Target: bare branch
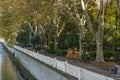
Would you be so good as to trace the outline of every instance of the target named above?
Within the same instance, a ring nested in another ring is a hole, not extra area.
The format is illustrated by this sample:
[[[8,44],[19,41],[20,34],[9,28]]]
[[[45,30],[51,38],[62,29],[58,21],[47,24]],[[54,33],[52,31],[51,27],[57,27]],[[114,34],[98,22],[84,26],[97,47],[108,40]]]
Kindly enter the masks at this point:
[[[37,35],[33,29],[31,24],[29,22],[28,24],[32,32],[36,37]]]
[[[96,32],[95,31],[93,28],[93,26],[91,22],[90,18],[86,10],[86,6],[85,5],[84,0],[81,0],[81,5],[83,9],[83,12],[85,16],[86,20],[88,24],[88,27],[90,31],[93,35],[95,35]],[[94,37],[95,37],[96,36],[94,36]]]

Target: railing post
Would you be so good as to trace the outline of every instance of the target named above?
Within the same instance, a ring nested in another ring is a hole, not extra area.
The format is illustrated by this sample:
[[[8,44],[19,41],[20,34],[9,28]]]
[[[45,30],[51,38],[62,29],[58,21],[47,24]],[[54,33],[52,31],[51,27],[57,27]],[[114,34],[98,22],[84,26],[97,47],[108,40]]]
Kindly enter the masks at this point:
[[[64,71],[66,74],[66,68],[67,70],[66,66],[68,62],[67,61],[63,62],[65,63],[65,71]]]
[[[78,80],[82,80],[82,76],[81,73],[82,75],[82,70],[80,69],[79,68],[78,75]]]
[[[57,68],[56,58],[54,58],[54,62],[53,67],[56,68]],[[54,64],[55,64],[55,65],[54,66]]]

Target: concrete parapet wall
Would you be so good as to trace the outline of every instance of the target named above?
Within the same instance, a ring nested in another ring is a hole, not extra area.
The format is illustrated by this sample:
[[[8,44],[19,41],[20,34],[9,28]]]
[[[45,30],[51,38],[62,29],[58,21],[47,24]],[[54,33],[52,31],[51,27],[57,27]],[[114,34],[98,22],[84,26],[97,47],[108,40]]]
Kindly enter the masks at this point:
[[[38,80],[77,80],[77,78],[75,78],[69,75],[67,75],[61,71],[62,72],[57,71],[57,68],[56,70],[47,65],[47,62],[46,64],[41,61],[40,62],[37,58],[36,60],[37,56],[39,59],[39,57],[46,61],[46,60],[50,59],[49,64],[50,62],[50,61],[54,61],[54,59],[51,59],[49,57],[41,56],[41,58],[38,54],[35,58],[32,57],[36,55],[33,54],[33,56],[31,52],[30,55],[28,55],[18,50],[16,49],[18,48],[13,48],[6,46],[9,51],[11,51],[11,54],[15,56],[13,57],[15,57],[23,64],[21,65],[25,65],[23,66],[28,70],[29,70],[30,73]]]
[[[29,69],[28,70],[30,70],[30,71],[34,76],[37,77],[38,80],[43,80],[43,79],[40,79],[41,77],[40,75],[44,76],[45,77],[44,74],[49,75],[49,74],[53,74],[47,77],[58,77],[58,78],[56,78],[55,79],[53,78],[54,79],[46,78],[46,79],[44,79],[44,80],[73,80],[73,79],[67,79],[66,77],[63,77],[63,76],[61,77],[61,75],[56,74],[56,73],[48,69],[45,69],[46,67],[40,67],[45,65],[39,64],[38,62],[36,62],[34,60],[31,60],[31,58],[28,57],[26,58],[26,55],[24,55],[20,53],[20,51],[23,52],[26,54],[32,57],[34,57],[36,59],[42,62],[44,62],[45,64],[47,64],[53,67],[54,68],[58,69],[59,70],[62,71],[64,73],[68,74],[78,79],[78,80],[115,80],[109,77],[107,77],[103,75],[97,74],[97,73],[87,70],[83,68],[78,67],[68,63],[67,63],[67,61],[64,62],[56,59],[56,58],[51,58],[52,57],[44,56],[45,55],[39,54],[29,50],[17,46],[14,46],[15,49],[11,48],[8,47],[8,48],[12,53],[15,53],[15,55],[18,59],[21,60],[22,64]],[[46,73],[46,71],[43,70],[48,70],[49,74],[48,73]],[[41,72],[45,72],[42,75]],[[15,49],[17,49],[16,51]],[[17,50],[19,50],[18,52]],[[51,76],[54,75],[54,76]],[[59,76],[59,77],[58,77]]]

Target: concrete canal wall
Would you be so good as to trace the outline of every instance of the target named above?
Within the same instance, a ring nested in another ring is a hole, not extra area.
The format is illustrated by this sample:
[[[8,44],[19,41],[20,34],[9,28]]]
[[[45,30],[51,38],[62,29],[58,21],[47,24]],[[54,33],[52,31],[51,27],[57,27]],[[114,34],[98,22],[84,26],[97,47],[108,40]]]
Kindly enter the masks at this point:
[[[41,55],[43,54],[39,54],[29,50],[16,46],[13,47],[15,48],[11,48],[7,46],[6,46],[17,59],[20,60],[20,61],[30,72],[37,80],[115,80],[109,77],[107,77],[103,75],[98,74],[94,72],[87,70],[83,68],[78,67],[70,64],[69,63],[58,60],[55,58],[51,58],[47,56]]]
[[[50,66],[41,61],[38,60],[33,57],[32,57],[29,55],[28,55],[25,53],[18,50],[17,49],[6,46],[9,51],[11,51],[11,54],[15,56],[13,57],[16,57],[27,70],[38,80],[77,80],[77,78],[75,78],[67,74],[65,74],[65,73]],[[31,80],[33,80],[32,78]]]

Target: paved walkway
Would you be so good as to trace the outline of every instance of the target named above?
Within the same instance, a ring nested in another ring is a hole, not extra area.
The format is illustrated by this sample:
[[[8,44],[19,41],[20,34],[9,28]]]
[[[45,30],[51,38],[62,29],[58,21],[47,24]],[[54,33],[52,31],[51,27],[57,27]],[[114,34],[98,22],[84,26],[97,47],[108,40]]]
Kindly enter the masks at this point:
[[[90,64],[81,62],[82,61],[70,59],[63,57],[58,56],[51,54],[45,53],[47,52],[41,53],[43,52],[40,53],[39,51],[39,54],[44,54],[42,55],[48,56],[54,58],[55,58],[62,61],[66,61],[71,64],[79,67],[84,68],[91,71],[104,75],[110,77],[114,78],[116,80],[120,80],[120,76],[113,74],[108,73],[108,70],[107,69],[103,69]]]
[[[120,76],[108,73],[108,70],[106,69],[102,69],[93,65],[86,63],[84,63],[78,60],[69,59],[65,57],[55,56],[57,55],[52,54],[48,54],[48,53],[44,51],[45,52],[39,52],[39,54],[40,54],[51,57],[52,58],[56,58],[58,60],[65,62],[66,61],[70,64],[83,68],[85,68],[86,69],[94,72],[105,76],[110,77],[116,80],[120,80]]]

